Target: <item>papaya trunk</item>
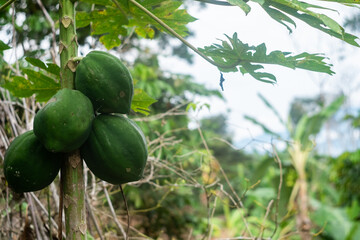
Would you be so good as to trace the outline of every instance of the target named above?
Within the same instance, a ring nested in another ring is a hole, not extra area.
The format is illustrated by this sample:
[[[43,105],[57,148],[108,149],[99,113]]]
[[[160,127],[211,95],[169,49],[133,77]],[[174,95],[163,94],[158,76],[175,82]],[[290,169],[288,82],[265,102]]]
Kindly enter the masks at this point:
[[[86,239],[86,222],[85,199],[85,194],[83,170],[83,163],[78,149],[75,152],[69,153],[62,169],[61,174],[63,189],[62,194],[64,206],[66,234],[68,240]],[[60,40],[59,44],[60,62],[61,69],[60,74],[62,88],[74,89],[74,62],[72,59],[77,56],[78,49],[75,22],[75,14],[74,1],[68,0],[60,0]]]

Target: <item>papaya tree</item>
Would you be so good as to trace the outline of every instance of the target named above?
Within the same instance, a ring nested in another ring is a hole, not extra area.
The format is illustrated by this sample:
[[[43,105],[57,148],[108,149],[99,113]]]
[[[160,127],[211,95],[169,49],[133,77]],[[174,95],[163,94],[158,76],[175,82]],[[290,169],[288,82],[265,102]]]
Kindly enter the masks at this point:
[[[47,102],[55,94],[65,89],[75,89],[75,74],[81,74],[81,65],[85,60],[79,56],[79,42],[85,43],[87,35],[91,35],[94,43],[89,45],[93,48],[102,46],[115,55],[122,51],[127,41],[135,37],[153,39],[165,34],[171,35],[212,65],[218,68],[221,73],[238,72],[251,75],[255,80],[273,84],[277,81],[276,76],[261,69],[267,64],[274,64],[294,69],[302,69],[329,74],[335,74],[323,55],[304,52],[293,54],[289,52],[275,51],[268,53],[265,43],[255,46],[242,42],[235,33],[219,43],[197,48],[186,40],[189,31],[186,25],[196,20],[182,7],[184,2],[168,0],[163,1],[151,0],[136,1],[132,0],[89,0],[73,1],[69,0],[51,1],[44,4],[39,0],[35,3],[31,1],[20,1],[10,0],[0,2],[1,24],[9,29],[11,38],[0,42],[0,55],[12,48],[16,54],[17,46],[16,38],[29,40],[36,34],[50,38],[48,51],[39,48],[34,56],[24,54],[22,62],[17,56],[14,64],[1,57],[1,67],[5,70],[1,72],[2,87],[10,92],[13,96],[22,98],[36,95],[37,102]],[[316,29],[356,47],[360,47],[357,37],[346,32],[340,24],[322,12],[324,10],[332,11],[332,9],[315,4],[311,4],[300,1],[278,0],[222,1],[201,1],[200,2],[231,7],[236,5],[247,15],[253,5],[258,5],[274,20],[285,27],[291,32],[296,25],[295,21],[301,21]],[[86,223],[84,173],[83,163],[79,148],[65,153],[66,159],[61,171],[61,197],[60,205],[64,205],[65,213],[66,238],[71,239],[86,239]],[[149,114],[148,108],[155,100],[151,98],[142,90],[135,89],[131,108],[134,113]],[[34,13],[40,13],[44,16],[34,32],[28,27],[21,28],[16,24],[17,10],[24,19],[23,26],[34,20]],[[356,8],[360,2],[356,0],[329,0],[320,2],[334,2]],[[311,132],[299,132],[299,141],[306,139]],[[37,56],[43,54],[53,61],[47,64]],[[306,149],[308,141],[299,151]],[[86,72],[96,69],[96,64]],[[120,92],[121,98],[127,95]],[[61,238],[61,220],[59,230]],[[306,119],[304,124],[313,119]],[[36,70],[29,68],[32,64]],[[221,77],[220,84],[225,80]],[[24,43],[22,49],[27,49]],[[60,52],[58,57],[54,52]],[[19,132],[13,131],[14,136]],[[39,6],[41,11],[35,10]]]

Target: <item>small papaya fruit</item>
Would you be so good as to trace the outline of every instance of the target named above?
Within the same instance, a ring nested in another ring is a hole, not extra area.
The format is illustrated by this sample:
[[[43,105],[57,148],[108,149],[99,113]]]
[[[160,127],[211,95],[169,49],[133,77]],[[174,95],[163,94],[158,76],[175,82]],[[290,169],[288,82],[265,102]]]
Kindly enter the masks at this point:
[[[134,89],[132,77],[129,71],[123,63],[116,57],[106,52],[98,51],[92,51],[83,58],[78,65],[76,71],[75,84],[75,88],[90,98],[95,110],[100,113],[121,113],[126,114],[130,112]]]
[[[101,114],[94,119],[90,136],[81,148],[81,154],[89,169],[99,178],[113,184],[122,184],[128,182],[139,180],[142,176],[148,155],[146,141],[141,129],[131,120],[125,117],[113,115]]]
[[[63,158],[63,154],[59,153],[54,153],[47,151],[34,134],[33,131],[29,131],[15,138],[11,143],[5,154],[4,161],[4,174],[10,188],[11,188],[16,192],[27,192],[41,190],[50,184],[56,177],[61,167]]]
[[[52,152],[69,152],[79,148],[85,141],[90,134],[91,124],[94,118],[94,113],[91,101],[83,94],[79,91],[65,88],[58,91],[49,101],[45,106],[36,113],[34,121],[34,132],[46,149]]]

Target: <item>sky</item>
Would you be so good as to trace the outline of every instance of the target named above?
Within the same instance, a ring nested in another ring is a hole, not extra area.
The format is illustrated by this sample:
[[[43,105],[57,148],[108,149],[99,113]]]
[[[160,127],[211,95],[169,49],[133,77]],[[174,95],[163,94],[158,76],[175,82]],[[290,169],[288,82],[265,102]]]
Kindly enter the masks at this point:
[[[189,28],[196,34],[188,40],[195,46],[200,47],[207,46],[213,43],[220,43],[219,39],[225,40],[224,34],[231,36],[236,31],[240,40],[251,45],[265,43],[269,52],[275,50],[287,51],[297,54],[304,52],[315,53],[323,53],[330,58],[328,62],[334,65],[333,70],[337,73],[333,76],[301,70],[294,70],[276,66],[265,66],[265,70],[275,75],[277,79],[277,84],[273,85],[257,81],[248,75],[244,76],[240,73],[224,73],[225,78],[223,95],[227,101],[225,102],[213,99],[212,101],[200,99],[198,100],[212,104],[210,110],[203,108],[200,113],[193,114],[195,118],[224,113],[229,117],[228,124],[230,131],[235,133],[235,141],[241,144],[254,137],[262,134],[262,130],[243,118],[244,114],[252,116],[268,125],[273,130],[280,132],[286,130],[268,108],[263,104],[257,94],[261,92],[277,109],[285,121],[287,118],[291,101],[297,97],[313,97],[324,91],[335,94],[341,91],[348,92],[351,97],[346,103],[356,107],[360,105],[359,95],[354,92],[360,81],[360,49],[352,46],[312,28],[296,20],[297,27],[292,34],[283,26],[273,20],[259,7],[255,4],[250,4],[252,11],[246,16],[239,7],[222,7],[209,4],[207,9],[201,10],[195,7],[189,7],[189,13],[199,20],[189,24]],[[177,59],[166,56],[161,59],[160,63],[163,68],[192,75],[195,81],[202,83],[211,88],[219,89],[219,70],[197,55],[193,65],[182,63]],[[340,12],[327,12],[327,14],[340,23],[348,16],[360,9],[354,9],[335,4],[327,4]]]

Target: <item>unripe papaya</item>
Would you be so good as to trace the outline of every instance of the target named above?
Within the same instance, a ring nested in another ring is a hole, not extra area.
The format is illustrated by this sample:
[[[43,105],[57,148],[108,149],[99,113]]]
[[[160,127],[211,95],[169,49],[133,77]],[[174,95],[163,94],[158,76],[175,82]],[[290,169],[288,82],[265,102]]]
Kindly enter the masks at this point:
[[[101,114],[94,119],[90,136],[81,148],[81,154],[89,169],[99,178],[113,184],[120,184],[139,180],[142,176],[144,168],[146,164],[148,154],[146,142],[145,138],[140,128],[131,120],[122,116]]]
[[[95,110],[100,113],[120,113],[127,114],[130,110],[134,90],[132,78],[130,73],[124,64],[116,57],[106,52],[98,51],[92,51],[83,58],[77,67],[75,81],[75,88],[85,94],[91,100]]]
[[[94,111],[90,100],[83,94],[79,91],[65,88],[58,91],[49,101],[44,108],[40,109],[37,113],[34,120],[34,132],[46,149],[52,152],[69,152],[79,148],[85,141],[90,134],[91,124],[94,118]]]
[[[6,152],[4,160],[4,174],[9,186],[16,192],[27,192],[40,190],[50,184],[56,177],[61,167],[63,156],[61,153],[52,153],[46,150],[34,134],[33,131],[29,131],[15,138],[10,145]]]

